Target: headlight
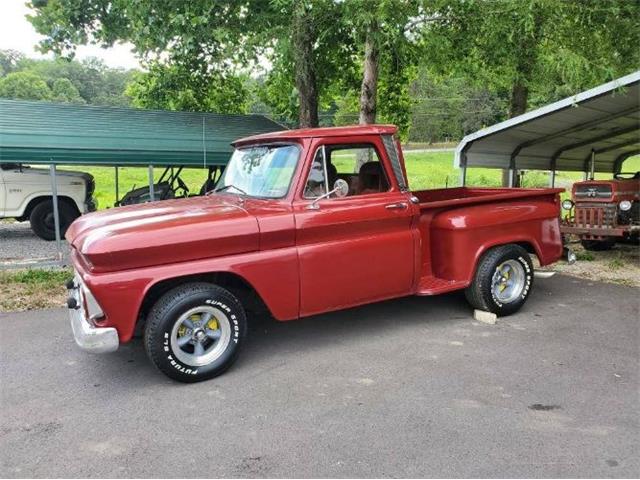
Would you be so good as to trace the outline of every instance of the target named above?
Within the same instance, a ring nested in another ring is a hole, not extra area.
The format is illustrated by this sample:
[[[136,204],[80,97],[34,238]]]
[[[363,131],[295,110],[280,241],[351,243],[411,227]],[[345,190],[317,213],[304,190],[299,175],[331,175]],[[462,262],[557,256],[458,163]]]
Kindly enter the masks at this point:
[[[619,205],[620,210],[625,211],[627,211],[631,209],[632,205],[631,201],[627,200],[624,200],[620,202]]]
[[[574,205],[573,201],[569,199],[565,199],[562,203],[562,208],[566,210],[570,210],[572,209]]]

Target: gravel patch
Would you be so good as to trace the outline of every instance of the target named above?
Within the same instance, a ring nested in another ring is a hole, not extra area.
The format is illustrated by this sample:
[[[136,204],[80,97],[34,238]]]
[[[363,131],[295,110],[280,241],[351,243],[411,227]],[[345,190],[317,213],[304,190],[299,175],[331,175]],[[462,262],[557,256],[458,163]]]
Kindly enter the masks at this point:
[[[583,249],[579,242],[573,242],[568,246],[578,254],[578,261],[571,266],[565,262],[559,262],[551,266],[551,269],[567,275],[590,280],[640,287],[640,248],[637,244],[629,243],[618,243],[609,251],[587,251]]]
[[[0,262],[5,264],[9,263],[36,260],[48,260],[56,258],[57,253],[56,242],[43,240],[36,236],[31,230],[29,222],[0,222]],[[66,256],[69,251],[67,242],[63,241],[63,250]]]

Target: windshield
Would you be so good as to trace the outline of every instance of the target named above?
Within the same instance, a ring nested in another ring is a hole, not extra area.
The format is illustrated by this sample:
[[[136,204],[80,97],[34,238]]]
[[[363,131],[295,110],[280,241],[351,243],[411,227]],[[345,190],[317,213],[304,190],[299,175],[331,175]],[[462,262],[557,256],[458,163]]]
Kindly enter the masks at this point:
[[[216,186],[215,191],[225,190],[249,196],[268,198],[280,198],[286,195],[298,162],[300,150],[296,145],[274,145],[272,146],[254,146],[236,149]]]

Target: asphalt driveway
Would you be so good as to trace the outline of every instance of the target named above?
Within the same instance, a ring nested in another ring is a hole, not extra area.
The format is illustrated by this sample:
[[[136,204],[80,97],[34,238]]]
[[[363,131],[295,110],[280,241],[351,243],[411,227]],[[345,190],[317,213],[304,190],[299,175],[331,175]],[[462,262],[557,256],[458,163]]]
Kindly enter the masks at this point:
[[[491,326],[474,322],[460,293],[432,298],[408,298],[288,323],[263,319],[253,322],[247,347],[234,367],[221,378],[189,386],[170,381],[152,367],[139,344],[124,347],[112,355],[92,356],[76,349],[64,309],[0,315],[0,475],[23,477],[157,477],[313,477],[453,477],[640,477],[639,289],[596,283],[558,276],[538,281],[526,309]]]

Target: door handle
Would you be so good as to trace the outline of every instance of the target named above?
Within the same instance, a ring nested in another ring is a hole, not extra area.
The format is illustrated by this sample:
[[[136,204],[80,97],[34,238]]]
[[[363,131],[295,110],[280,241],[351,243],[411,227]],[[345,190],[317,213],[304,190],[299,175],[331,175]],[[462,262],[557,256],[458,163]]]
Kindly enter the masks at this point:
[[[408,204],[405,202],[399,202],[397,203],[389,204],[384,207],[388,210],[403,210],[407,208]]]

